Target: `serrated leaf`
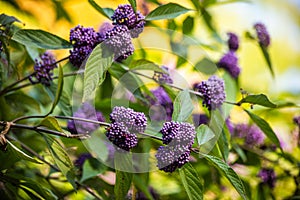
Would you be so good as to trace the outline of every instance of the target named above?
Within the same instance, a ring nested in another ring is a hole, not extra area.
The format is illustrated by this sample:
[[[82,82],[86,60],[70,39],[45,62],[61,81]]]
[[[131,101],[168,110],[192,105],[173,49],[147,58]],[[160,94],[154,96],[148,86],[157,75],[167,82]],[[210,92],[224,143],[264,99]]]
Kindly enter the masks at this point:
[[[130,65],[130,70],[149,70],[163,73],[167,73],[166,71],[161,68],[156,64],[148,60],[144,59],[140,59],[140,60],[133,61]]]
[[[42,30],[26,29],[22,29],[18,31],[13,35],[12,40],[16,41],[26,46],[27,45],[39,48],[46,49],[65,49],[72,48],[72,44],[65,40],[51,33]]]
[[[180,15],[188,12],[191,11],[191,10],[180,5],[175,3],[167,3],[169,4],[162,5],[158,7],[152,11],[146,16],[145,20],[150,21],[154,20],[169,19],[175,18]]]
[[[260,95],[249,95],[244,98],[241,100],[240,100],[239,104],[246,103],[255,104],[271,108],[276,108],[277,106],[277,105],[271,102],[266,95],[262,94],[258,94]]]
[[[87,160],[86,160],[83,165],[82,172],[82,176],[80,182],[82,182],[88,179],[96,176],[103,173],[106,170],[106,166],[104,165],[96,159],[95,158],[91,158]]]
[[[215,137],[215,135],[211,129],[206,125],[204,124],[202,124],[196,128],[196,136],[199,147],[200,146],[204,144],[210,140]]]
[[[61,66],[59,66],[58,69],[59,69],[58,80],[55,96],[53,101],[51,109],[47,115],[51,114],[54,110],[60,99],[62,94],[64,81],[63,71]]]
[[[123,200],[126,196],[131,185],[132,180],[133,176],[133,173],[127,172],[133,170],[132,161],[131,155],[128,153],[124,153],[116,151],[114,159],[115,166],[116,172],[116,183],[114,188],[114,192],[116,197],[116,200]]]
[[[181,91],[177,96],[174,102],[174,109],[173,113],[172,118],[173,121],[177,121],[182,122],[187,120],[190,116],[191,115],[194,108],[190,95],[188,89]]]
[[[265,120],[258,116],[254,114],[249,111],[244,109],[245,111],[256,125],[260,128],[271,141],[282,150],[279,139],[278,138],[273,130],[270,126]]]
[[[106,72],[111,65],[113,61],[113,54],[105,55],[104,55],[101,43],[94,48],[88,59],[85,67],[84,80],[83,103],[84,102],[94,96],[96,90],[99,85],[104,81]]]
[[[221,172],[231,183],[232,184],[243,199],[248,199],[244,186],[241,180],[234,170],[228,165],[220,159],[214,156],[207,155],[203,155],[206,159],[207,160]]]
[[[3,26],[7,26],[5,25],[11,24],[15,22],[21,22],[21,21],[17,19],[17,18],[13,16],[9,16],[5,14],[2,13],[0,16],[0,24]]]
[[[260,44],[260,48],[262,52],[266,62],[270,71],[272,75],[272,77],[275,77],[275,73],[274,73],[271,60],[268,50],[265,46],[261,45]]]
[[[181,181],[190,200],[202,200],[203,198],[203,186],[202,182],[203,182],[198,175],[197,172],[190,163],[187,163],[180,169],[179,170]]]
[[[106,18],[111,19],[111,17],[114,11],[112,9],[107,8],[103,8],[98,5],[94,0],[88,0],[88,1],[92,6],[93,7],[101,14],[106,17]],[[112,10],[112,14],[111,15],[111,10]]]
[[[136,5],[136,0],[128,0],[132,7],[134,11],[135,12],[136,12],[136,8],[137,4]]]
[[[55,118],[51,116],[48,116],[42,120],[38,125],[39,126],[43,126],[48,128],[52,130],[55,130],[60,132],[64,132],[56,119],[57,118]]]
[[[11,154],[18,158],[20,160],[24,160],[40,164],[43,164],[32,157],[28,155],[17,147],[12,143],[8,140],[6,140],[8,145],[8,151],[12,153]]]
[[[67,153],[58,141],[53,137],[46,134],[42,134],[47,144],[50,151],[52,157],[58,168],[60,169],[62,173],[72,185],[74,189],[76,189],[75,178],[75,173],[73,164],[70,158]]]

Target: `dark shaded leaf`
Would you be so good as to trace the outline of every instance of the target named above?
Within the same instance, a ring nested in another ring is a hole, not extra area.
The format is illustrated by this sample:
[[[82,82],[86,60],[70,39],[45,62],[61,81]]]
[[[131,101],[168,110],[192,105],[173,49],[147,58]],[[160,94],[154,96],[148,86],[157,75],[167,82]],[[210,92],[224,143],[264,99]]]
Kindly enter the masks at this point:
[[[203,180],[200,179],[197,173],[197,172],[190,163],[187,163],[180,169],[179,170],[181,181],[190,200],[202,200],[203,198]]]
[[[274,73],[271,60],[268,50],[265,46],[261,45],[260,44],[260,48],[267,63],[269,69],[273,77],[275,77],[275,73]]]
[[[178,4],[174,3],[167,3],[169,4],[162,5],[158,7],[152,11],[146,16],[146,20],[149,21],[153,20],[170,19],[174,18],[182,14],[186,13],[191,10],[189,9],[188,9]]]
[[[56,91],[53,103],[52,102],[52,106],[51,109],[47,115],[51,114],[53,112],[61,97],[63,89],[64,78],[63,74],[63,70],[61,66],[59,66],[58,69],[59,69],[58,80]]]
[[[277,105],[271,102],[266,95],[262,94],[258,94],[260,95],[249,95],[244,98],[237,103],[240,104],[246,103],[255,104],[271,108],[276,108],[277,106]]]
[[[0,23],[3,27],[4,26],[11,24],[15,22],[21,22],[21,21],[17,19],[17,18],[13,16],[9,16],[5,14],[2,13],[0,16]]]
[[[183,25],[182,28],[183,34],[191,34],[193,30],[194,26],[194,18],[190,16],[189,16],[183,21]]]
[[[16,41],[26,46],[27,45],[34,47],[45,49],[65,49],[72,48],[72,44],[65,40],[51,33],[42,30],[26,29],[22,29],[18,31],[13,35],[12,40]]]

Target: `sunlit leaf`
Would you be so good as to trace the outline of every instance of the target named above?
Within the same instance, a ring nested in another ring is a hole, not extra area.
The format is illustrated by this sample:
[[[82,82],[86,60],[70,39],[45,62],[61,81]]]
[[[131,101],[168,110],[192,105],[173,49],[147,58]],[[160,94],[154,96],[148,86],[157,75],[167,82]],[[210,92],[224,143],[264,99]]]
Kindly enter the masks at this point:
[[[162,5],[158,7],[152,11],[146,16],[146,20],[148,21],[166,19],[171,19],[176,17],[182,14],[184,14],[190,11],[190,9],[184,7],[178,4],[174,3],[167,3],[169,4]]]
[[[136,5],[136,0],[128,0],[132,7],[134,11],[135,12],[136,12],[136,8],[137,4]]]
[[[57,120],[53,117],[52,116],[48,116],[42,120],[38,125],[39,126],[43,126],[48,128],[52,130],[57,130],[55,131],[63,132],[63,131]]]
[[[98,5],[94,0],[88,0],[88,1],[98,12],[104,16],[109,19],[111,19],[111,17],[114,12],[112,9],[108,8],[103,8]]]
[[[277,106],[277,105],[271,102],[266,95],[262,94],[258,94],[260,95],[249,95],[244,98],[243,99],[239,101],[239,104],[247,103],[260,105],[263,106],[271,108],[276,108]]]
[[[10,151],[14,156],[20,160],[24,160],[40,164],[43,164],[32,157],[28,155],[17,147],[12,143],[8,140],[6,140],[8,145],[8,151]]]
[[[188,90],[184,90],[179,93],[174,102],[174,109],[173,113],[172,118],[173,121],[177,121],[182,122],[187,120],[191,115],[194,108],[190,95]]]

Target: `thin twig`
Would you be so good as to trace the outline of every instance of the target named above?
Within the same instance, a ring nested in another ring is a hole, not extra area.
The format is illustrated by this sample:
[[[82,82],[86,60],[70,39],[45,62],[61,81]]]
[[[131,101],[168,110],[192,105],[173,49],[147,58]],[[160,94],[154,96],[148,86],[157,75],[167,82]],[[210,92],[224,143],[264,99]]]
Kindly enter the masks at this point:
[[[87,119],[75,117],[65,116],[52,116],[58,119],[63,119],[74,120],[86,122],[91,123],[98,124],[100,125],[109,127],[110,125],[109,123],[103,122],[98,121],[94,120]]]

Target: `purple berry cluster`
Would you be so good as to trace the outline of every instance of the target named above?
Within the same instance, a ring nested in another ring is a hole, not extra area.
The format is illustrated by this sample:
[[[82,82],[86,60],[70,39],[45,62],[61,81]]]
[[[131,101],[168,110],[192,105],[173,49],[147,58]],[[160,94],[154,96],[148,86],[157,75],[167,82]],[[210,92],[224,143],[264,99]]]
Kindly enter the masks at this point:
[[[223,56],[216,65],[220,68],[222,68],[228,72],[233,78],[237,78],[239,76],[240,72],[241,71],[239,66],[238,65],[238,59],[236,54],[234,51],[230,51],[223,55]]]
[[[238,124],[236,124],[233,129],[232,136],[238,138],[240,138],[244,140],[245,145],[250,146],[258,146],[263,144],[264,142],[264,137],[265,139],[263,132],[255,125],[250,125],[242,123]]]
[[[106,32],[104,36],[104,39],[103,44],[104,42],[106,48],[115,54],[115,60],[120,61],[125,60],[128,56],[132,55],[134,51],[134,47],[132,43],[130,33],[127,26],[123,25],[116,25],[111,29]]]
[[[107,130],[106,135],[109,140],[118,147],[124,150],[128,151],[132,148],[137,145],[137,138],[136,134],[138,133],[142,133],[145,131],[147,124],[147,119],[144,113],[139,112],[135,112],[133,109],[127,108],[120,106],[122,107],[115,107],[110,115],[111,125]]]
[[[170,76],[169,74],[169,70],[168,67],[164,66],[162,66],[162,69],[167,73],[155,72],[153,78],[154,79],[159,83],[162,84],[169,83],[167,84],[172,84],[173,82],[173,81]]]
[[[261,179],[263,183],[268,185],[270,188],[274,188],[275,187],[276,179],[276,175],[273,169],[269,168],[263,168],[259,171],[258,175]]]
[[[80,67],[82,63],[88,56],[92,51],[95,46],[99,43],[98,35],[96,31],[92,28],[84,28],[83,26],[79,25],[70,30],[70,41],[73,45],[73,49],[71,50],[70,51],[70,57],[69,59],[72,64],[76,67]]]
[[[226,97],[224,89],[225,89],[224,82],[224,81],[216,76],[211,76],[207,81],[203,81],[196,86],[195,85],[196,90],[202,94],[203,96],[203,106],[205,106],[210,110],[214,110],[218,108],[222,105],[225,100]]]
[[[194,141],[195,136],[196,132],[195,131],[195,127],[191,124],[183,122],[175,122],[165,122],[160,132],[163,136],[163,143],[168,146],[160,146],[155,156],[158,163],[157,165],[159,169],[168,172],[174,172],[177,168],[181,168],[183,165],[189,161],[191,151],[191,147]]]
[[[234,33],[230,32],[226,34],[229,36],[227,37],[229,37],[227,42],[228,44],[229,50],[232,51],[237,51],[239,47],[239,39],[237,35]]]
[[[151,91],[153,94],[155,98],[153,98],[149,97],[150,104],[153,106],[157,106],[159,110],[155,110],[155,113],[151,116],[151,120],[160,121],[166,120],[167,121],[171,121],[173,112],[173,103],[171,99],[163,87],[159,87],[156,89]]]
[[[129,29],[131,37],[136,39],[143,30],[145,25],[145,18],[138,10],[137,13],[135,13],[131,5],[127,4],[123,4],[125,5],[119,5],[118,7],[115,11],[112,17],[111,17],[114,22],[112,23],[115,25],[125,25]]]
[[[256,30],[256,32],[259,44],[264,47],[268,47],[270,44],[270,36],[267,30],[265,25],[261,23],[257,23],[254,25],[254,29]]]
[[[95,114],[95,110],[94,108],[91,104],[87,103],[84,103],[73,115],[73,117],[81,118],[86,119],[102,122],[106,121],[102,113],[98,111],[97,110]],[[82,121],[74,120],[69,120],[67,126],[68,131],[72,133],[73,134],[87,134],[91,133],[96,130],[99,126],[99,125]]]
[[[52,81],[53,70],[56,66],[57,68],[56,61],[53,54],[49,52],[46,52],[40,56],[40,58],[35,60],[35,63],[34,68],[35,74],[34,75],[29,77],[29,79],[32,84],[37,83],[41,83],[46,86],[50,86]],[[36,80],[33,79],[35,78]]]

